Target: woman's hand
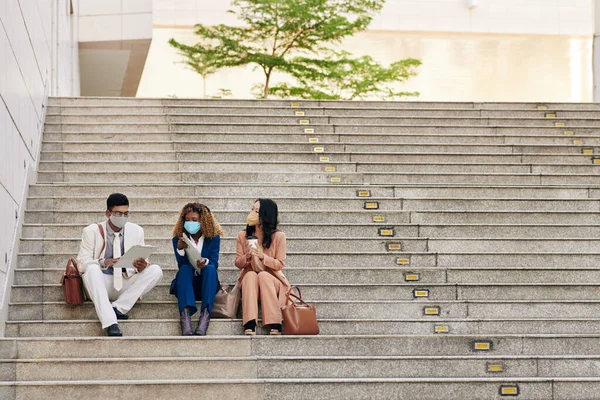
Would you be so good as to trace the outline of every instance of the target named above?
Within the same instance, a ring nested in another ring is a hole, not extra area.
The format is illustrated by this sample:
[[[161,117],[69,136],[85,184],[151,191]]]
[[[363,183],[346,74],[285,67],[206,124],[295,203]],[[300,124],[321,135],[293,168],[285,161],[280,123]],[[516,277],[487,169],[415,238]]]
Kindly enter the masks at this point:
[[[178,250],[182,250],[188,248],[188,245],[180,238],[178,241],[177,246]]]
[[[251,257],[252,259],[252,255],[249,251],[249,253],[246,253],[246,261],[250,261]]]
[[[197,260],[197,264],[196,265],[198,269],[203,269],[205,267],[206,263],[206,259],[201,259],[203,260]]]
[[[250,254],[257,257],[261,260],[265,259],[264,258],[264,253],[262,247],[257,247],[259,248],[250,248]]]

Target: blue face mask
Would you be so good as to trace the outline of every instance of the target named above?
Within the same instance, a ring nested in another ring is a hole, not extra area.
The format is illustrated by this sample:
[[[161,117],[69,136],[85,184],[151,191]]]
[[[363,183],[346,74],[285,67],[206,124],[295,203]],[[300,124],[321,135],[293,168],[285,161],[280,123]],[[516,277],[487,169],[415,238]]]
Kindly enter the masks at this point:
[[[185,230],[189,233],[193,235],[199,232],[201,228],[201,226],[200,222],[194,221],[185,221],[184,226]]]

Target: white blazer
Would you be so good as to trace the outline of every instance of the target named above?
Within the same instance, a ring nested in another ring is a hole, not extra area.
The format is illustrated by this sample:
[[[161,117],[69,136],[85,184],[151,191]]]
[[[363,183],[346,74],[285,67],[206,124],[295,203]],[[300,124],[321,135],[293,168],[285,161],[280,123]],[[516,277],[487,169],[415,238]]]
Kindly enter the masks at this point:
[[[104,258],[105,250],[104,241],[97,224],[91,224],[83,229],[82,238],[79,251],[77,258],[78,265],[78,269],[83,275],[88,265],[92,264],[99,265],[99,260]],[[144,230],[140,226],[133,223],[127,222],[124,227],[124,246],[125,252],[135,245],[144,245]],[[128,277],[138,272],[134,268],[126,268],[126,274]],[[104,230],[105,238],[107,233],[107,221],[100,223]]]

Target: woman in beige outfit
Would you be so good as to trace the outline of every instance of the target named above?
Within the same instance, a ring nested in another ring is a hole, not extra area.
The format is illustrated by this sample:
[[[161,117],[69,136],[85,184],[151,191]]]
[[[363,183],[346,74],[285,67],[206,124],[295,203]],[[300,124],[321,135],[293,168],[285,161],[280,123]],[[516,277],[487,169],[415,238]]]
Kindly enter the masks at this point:
[[[242,301],[244,330],[246,335],[254,335],[256,331],[256,325],[258,317],[258,301],[259,295],[262,309],[262,325],[270,328],[270,334],[277,335],[281,333],[282,327],[282,319],[281,308],[285,303],[285,296],[290,286],[282,271],[286,260],[286,235],[277,229],[278,219],[278,209],[276,203],[268,199],[259,199],[254,204],[248,216],[248,222],[246,230],[240,231],[237,237],[235,265],[242,270],[239,279],[242,284]],[[249,243],[248,238],[257,238],[257,242],[254,246]]]

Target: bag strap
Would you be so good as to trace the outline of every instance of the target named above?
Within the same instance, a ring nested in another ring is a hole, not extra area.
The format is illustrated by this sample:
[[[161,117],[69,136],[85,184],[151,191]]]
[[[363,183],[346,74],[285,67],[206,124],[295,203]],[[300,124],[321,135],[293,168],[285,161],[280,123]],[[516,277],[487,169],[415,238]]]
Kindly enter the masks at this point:
[[[76,277],[80,276],[80,274],[77,268],[77,261],[72,256],[68,261],[64,272],[62,277],[61,278],[61,284],[64,284],[64,280],[68,277]]]
[[[302,298],[302,295],[299,287],[297,286],[291,286],[287,293],[286,294],[286,304],[292,303],[296,302],[292,299],[295,299],[302,304],[309,306]],[[293,293],[292,293],[294,289],[296,289],[298,293],[298,296]]]
[[[103,245],[101,250],[100,253],[101,254],[105,248],[106,244],[106,241],[103,226],[99,223],[98,222],[98,227],[103,240]]]

